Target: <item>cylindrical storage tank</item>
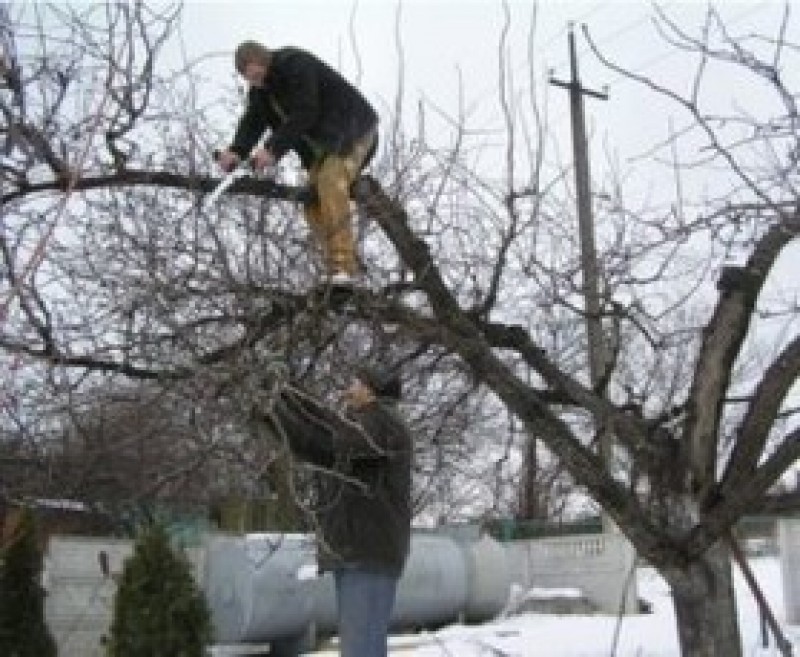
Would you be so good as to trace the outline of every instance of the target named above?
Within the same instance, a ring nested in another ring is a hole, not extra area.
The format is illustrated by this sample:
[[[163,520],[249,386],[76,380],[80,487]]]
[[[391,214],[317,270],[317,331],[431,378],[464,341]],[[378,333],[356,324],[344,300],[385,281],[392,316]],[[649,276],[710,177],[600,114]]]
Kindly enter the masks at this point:
[[[315,621],[316,629],[320,634],[335,633],[338,622],[337,602],[336,597],[335,582],[332,573],[327,572],[313,583],[314,588],[315,606],[313,617]]]
[[[456,541],[449,537],[416,533],[412,537],[410,554],[398,587],[397,597],[392,620],[392,627],[433,627],[457,619],[464,608],[467,598],[467,566],[464,552]]]
[[[205,591],[211,613],[215,643],[228,643],[266,642],[275,638],[301,636],[313,621],[314,599],[313,580],[303,579],[301,574],[308,565],[316,563],[313,539],[302,535],[249,535],[245,537],[213,537],[207,543]]]
[[[468,593],[464,612],[465,620],[472,622],[484,621],[495,617],[507,605],[511,584],[511,578],[505,547],[487,535],[483,535],[479,540],[463,542],[462,547],[466,556]]]

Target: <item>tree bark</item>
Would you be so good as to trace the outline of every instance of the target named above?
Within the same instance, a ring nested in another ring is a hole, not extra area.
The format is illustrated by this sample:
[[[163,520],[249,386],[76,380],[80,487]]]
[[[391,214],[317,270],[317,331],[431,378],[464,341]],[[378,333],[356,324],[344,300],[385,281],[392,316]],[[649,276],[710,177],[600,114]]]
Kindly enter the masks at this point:
[[[672,568],[662,571],[671,588],[679,635],[681,657],[742,657],[742,652],[735,601],[729,548],[722,542],[718,542],[701,557],[696,559],[682,569]]]

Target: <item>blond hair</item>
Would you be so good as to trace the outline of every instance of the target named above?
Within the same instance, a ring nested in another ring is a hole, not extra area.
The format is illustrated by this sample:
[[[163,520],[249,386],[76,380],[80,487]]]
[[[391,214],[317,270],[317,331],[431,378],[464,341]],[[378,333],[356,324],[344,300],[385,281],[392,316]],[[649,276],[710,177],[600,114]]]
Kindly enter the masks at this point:
[[[254,62],[265,66],[268,65],[270,58],[270,52],[266,47],[259,43],[254,41],[243,41],[236,49],[234,57],[235,67],[238,73],[243,74],[247,64]]]

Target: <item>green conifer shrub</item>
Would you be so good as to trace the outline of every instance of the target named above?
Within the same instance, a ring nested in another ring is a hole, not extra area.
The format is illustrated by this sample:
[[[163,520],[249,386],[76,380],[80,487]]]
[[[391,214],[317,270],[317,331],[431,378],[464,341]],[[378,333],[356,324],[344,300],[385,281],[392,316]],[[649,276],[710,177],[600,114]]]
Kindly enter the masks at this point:
[[[10,515],[9,528],[4,534],[0,548],[0,654],[4,657],[55,657],[57,652],[55,642],[45,622],[44,606],[45,592],[41,584],[42,558],[34,515],[28,508]]]
[[[164,526],[154,525],[142,531],[135,544],[133,556],[126,560],[114,601],[114,611],[108,646],[109,657],[203,657],[211,636],[210,614],[204,597],[191,574],[191,567],[185,555],[173,549]]]

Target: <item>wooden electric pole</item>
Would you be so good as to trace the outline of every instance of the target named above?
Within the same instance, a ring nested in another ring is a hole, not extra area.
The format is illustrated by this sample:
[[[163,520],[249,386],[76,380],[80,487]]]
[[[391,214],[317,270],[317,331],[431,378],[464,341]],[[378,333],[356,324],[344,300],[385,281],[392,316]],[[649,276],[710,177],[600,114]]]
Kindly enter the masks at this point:
[[[605,344],[602,327],[599,274],[595,243],[591,193],[589,159],[582,97],[586,95],[607,101],[608,94],[587,89],[582,86],[579,77],[574,32],[570,26],[569,45],[571,72],[571,81],[565,82],[551,78],[550,83],[569,90],[578,221],[581,253],[583,293],[587,326],[589,373],[592,386],[598,388],[607,367]]]
[[[565,82],[550,78],[550,83],[569,90],[578,221],[582,271],[582,281],[587,332],[589,374],[592,387],[598,391],[609,366],[601,319],[600,277],[596,251],[592,207],[589,160],[582,97],[586,95],[607,101],[608,94],[587,89],[582,86],[579,77],[574,32],[570,25],[569,41],[571,81]],[[600,426],[599,431],[599,452],[608,469],[612,469],[612,435],[608,428]],[[604,532],[614,532],[616,527],[606,513],[602,514]]]

